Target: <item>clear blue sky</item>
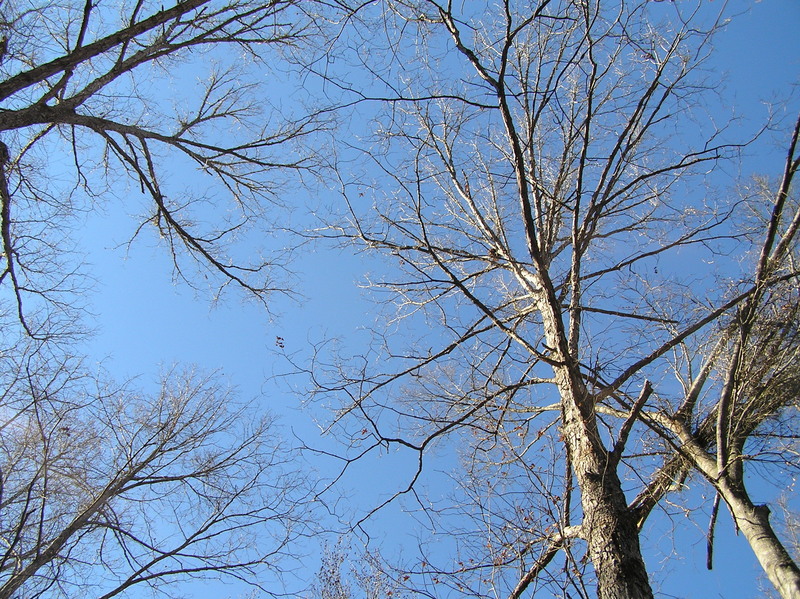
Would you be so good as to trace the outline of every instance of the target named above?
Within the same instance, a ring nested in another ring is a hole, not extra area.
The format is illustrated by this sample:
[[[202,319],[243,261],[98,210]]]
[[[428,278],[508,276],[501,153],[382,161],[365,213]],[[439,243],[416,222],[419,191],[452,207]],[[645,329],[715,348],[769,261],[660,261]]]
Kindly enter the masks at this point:
[[[221,369],[244,397],[263,397],[264,406],[281,415],[282,421],[311,443],[318,442],[312,412],[300,409],[300,397],[289,392],[286,381],[272,377],[289,369],[274,339],[284,337],[287,352],[302,360],[310,354],[310,344],[324,337],[341,337],[349,344],[359,337],[358,327],[375,322],[374,311],[355,286],[368,264],[364,260],[322,248],[300,254],[294,266],[299,278],[297,288],[306,298],[295,303],[280,297],[274,298],[275,319],[271,319],[257,303],[243,301],[235,292],[213,307],[209,297],[173,282],[170,264],[149,232],[128,251],[114,247],[129,237],[135,225],[125,208],[90,216],[82,242],[98,283],[90,298],[98,333],[91,342],[91,355],[118,377],[141,376],[142,383],[153,381],[162,366],[188,362],[206,370]],[[743,126],[751,126],[767,112],[762,102],[788,97],[792,85],[800,82],[800,2],[791,0],[731,3],[735,10],[745,10],[718,39],[714,68],[728,73],[725,94],[747,118]],[[667,597],[761,597],[757,581],[760,571],[743,538],[735,535],[725,513],[717,526],[717,568],[709,574],[705,569],[704,521],[654,519],[647,527],[649,565],[657,588]],[[778,175],[780,155],[766,140],[750,151],[758,158],[747,167]],[[395,548],[390,546],[399,521],[390,511],[371,525],[390,556]],[[398,471],[386,461],[366,464],[361,470],[365,485],[388,480]],[[301,214],[308,201],[301,192],[293,200]],[[795,88],[792,106],[797,111],[799,90]],[[288,243],[284,237],[276,237],[275,244]],[[240,591],[230,588],[231,597]]]

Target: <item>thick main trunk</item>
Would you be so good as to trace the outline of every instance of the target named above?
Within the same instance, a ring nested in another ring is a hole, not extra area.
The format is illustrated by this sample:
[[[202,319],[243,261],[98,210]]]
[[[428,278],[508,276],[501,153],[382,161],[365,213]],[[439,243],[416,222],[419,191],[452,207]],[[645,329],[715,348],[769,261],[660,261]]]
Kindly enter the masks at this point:
[[[639,544],[639,534],[634,510],[628,508],[617,471],[617,461],[611,458],[610,452],[604,445],[597,427],[597,418],[593,402],[583,381],[577,363],[570,354],[557,300],[551,288],[548,297],[540,305],[547,339],[556,350],[558,365],[554,366],[555,376],[561,398],[563,423],[562,430],[580,491],[583,511],[582,532],[588,544],[588,553],[597,576],[597,592],[599,599],[652,599],[653,595]]]
[[[800,599],[800,570],[775,534],[769,519],[769,507],[762,505],[754,505],[745,491],[729,488],[721,489],[722,495],[730,509],[738,527],[744,535],[768,577],[783,599]]]
[[[599,599],[649,599],[653,597],[639,543],[639,535],[634,511],[628,508],[616,467],[610,463],[608,451],[600,445],[593,426],[586,427],[585,417],[574,414],[578,410],[565,410],[565,437],[571,453],[573,467],[580,490],[583,513],[582,530],[588,545],[588,552],[597,576],[597,591]]]

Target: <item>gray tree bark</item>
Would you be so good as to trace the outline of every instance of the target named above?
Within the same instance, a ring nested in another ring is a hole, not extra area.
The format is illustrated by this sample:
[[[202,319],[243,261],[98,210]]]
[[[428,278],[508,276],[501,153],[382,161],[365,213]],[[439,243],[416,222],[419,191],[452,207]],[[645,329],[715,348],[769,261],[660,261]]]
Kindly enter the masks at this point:
[[[741,530],[766,574],[783,599],[800,599],[800,571],[774,532],[769,520],[770,509],[765,505],[754,505],[744,489],[733,489],[727,488],[722,495],[730,509],[737,526]]]
[[[597,592],[599,599],[651,599],[653,595],[639,543],[639,534],[635,513],[628,506],[617,471],[617,460],[613,452],[606,448],[599,434],[593,400],[581,378],[579,368],[568,349],[568,343],[555,294],[551,290],[540,303],[546,335],[557,355],[556,377],[562,404],[563,435],[581,495],[583,514],[582,534],[588,545],[588,553],[597,576]],[[545,289],[550,286],[545,280]]]

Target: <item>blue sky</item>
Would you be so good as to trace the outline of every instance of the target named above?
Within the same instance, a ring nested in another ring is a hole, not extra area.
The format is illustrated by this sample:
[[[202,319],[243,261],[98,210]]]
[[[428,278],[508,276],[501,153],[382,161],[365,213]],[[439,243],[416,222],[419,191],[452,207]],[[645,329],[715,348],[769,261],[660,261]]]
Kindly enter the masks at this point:
[[[275,339],[279,336],[285,340],[285,352],[301,362],[307,359],[315,342],[338,337],[352,347],[361,338],[360,328],[375,323],[376,311],[356,286],[366,270],[381,264],[322,247],[309,248],[298,252],[294,263],[301,300],[273,297],[274,316],[268,315],[260,305],[232,292],[215,304],[209,294],[191,289],[173,278],[170,264],[152,233],[146,233],[128,249],[118,246],[129,238],[136,225],[130,216],[137,211],[123,198],[104,214],[90,214],[81,241],[97,283],[89,298],[97,333],[91,341],[91,356],[119,378],[138,377],[144,386],[155,380],[158,371],[175,363],[194,364],[204,370],[221,370],[244,398],[259,397],[266,408],[280,415],[284,426],[292,429],[310,444],[327,442],[318,439],[313,410],[302,408],[302,395],[291,391],[292,386],[302,390],[304,381],[277,376],[291,369]],[[713,69],[728,74],[722,96],[744,116],[743,127],[752,127],[768,112],[764,102],[787,98],[800,76],[800,4],[793,0],[731,3],[734,11],[745,10],[717,39]],[[743,537],[734,535],[729,517],[724,512],[717,527],[716,569],[710,573],[705,570],[705,521],[653,519],[647,528],[650,550],[648,558],[654,581],[665,597],[758,597],[760,571]],[[780,173],[782,150],[774,145],[774,138],[767,137],[747,152],[755,158],[746,162],[747,172],[765,170],[774,177]],[[360,468],[358,477],[371,486],[378,480],[391,484],[400,467],[385,458],[383,462],[371,462]],[[389,510],[371,525],[377,539],[382,539],[388,556],[396,550],[391,545],[398,522],[408,523]],[[335,191],[318,190],[323,196],[312,202],[301,192],[285,200],[297,206],[295,220],[303,222],[305,209],[317,201],[335,201]],[[800,89],[795,88],[788,119],[798,110]],[[292,242],[284,234],[277,234],[266,243],[279,245]],[[351,479],[347,484],[356,490],[362,481]]]

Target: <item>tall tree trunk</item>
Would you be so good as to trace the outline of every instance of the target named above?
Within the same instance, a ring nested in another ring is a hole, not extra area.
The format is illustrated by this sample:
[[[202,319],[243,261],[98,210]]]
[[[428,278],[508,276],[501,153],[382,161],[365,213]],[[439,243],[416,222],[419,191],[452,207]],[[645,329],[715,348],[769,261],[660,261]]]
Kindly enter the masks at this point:
[[[685,427],[680,424],[663,420],[667,427],[671,425],[683,444],[681,451],[717,490],[729,509],[739,530],[743,533],[766,574],[783,599],[800,599],[800,570],[776,535],[769,519],[770,509],[765,505],[754,505],[742,483],[743,469],[734,467],[728,467],[720,474],[717,460],[702,448],[695,436],[691,435]],[[742,456],[741,447],[734,454]]]
[[[724,482],[720,486],[720,491],[730,510],[738,527],[744,535],[769,579],[778,591],[783,599],[800,599],[800,570],[775,534],[769,519],[770,509],[765,505],[754,505],[744,488],[737,489]]]
[[[636,515],[628,506],[617,471],[618,461],[604,445],[598,430],[594,402],[582,380],[577,362],[570,353],[558,302],[549,281],[545,280],[545,298],[540,304],[546,336],[552,347],[556,348],[557,364],[554,369],[561,399],[563,426],[562,432],[580,491],[583,514],[582,531],[588,545],[588,553],[597,577],[598,599],[651,599],[653,595],[640,547]]]
[[[582,530],[588,545],[588,552],[596,573],[599,599],[648,599],[653,597],[640,547],[636,520],[633,513],[628,507],[615,466],[610,459],[609,452],[601,445],[593,414],[590,420],[576,408],[574,400],[566,399],[564,412],[564,435],[581,495],[583,514]]]

